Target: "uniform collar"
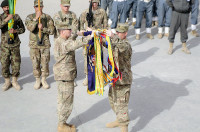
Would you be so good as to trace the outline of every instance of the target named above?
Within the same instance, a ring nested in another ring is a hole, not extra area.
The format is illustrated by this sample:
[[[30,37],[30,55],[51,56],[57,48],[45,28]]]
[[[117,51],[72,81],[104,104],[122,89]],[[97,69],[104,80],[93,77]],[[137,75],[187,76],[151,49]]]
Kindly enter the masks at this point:
[[[69,10],[67,14],[66,14],[61,11],[61,13],[63,17],[64,18],[68,18],[66,17],[70,16],[70,12]]]

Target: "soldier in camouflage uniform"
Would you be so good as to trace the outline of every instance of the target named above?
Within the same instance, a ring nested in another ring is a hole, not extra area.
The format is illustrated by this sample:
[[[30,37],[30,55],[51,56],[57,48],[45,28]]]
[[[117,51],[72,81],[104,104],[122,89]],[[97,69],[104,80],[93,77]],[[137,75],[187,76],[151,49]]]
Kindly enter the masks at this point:
[[[71,11],[69,11],[69,9],[71,5],[70,0],[61,0],[61,6],[60,4],[61,10],[62,11],[57,12],[54,16],[53,18],[54,22],[54,24],[56,28],[57,29],[58,26],[64,24],[72,25],[72,36],[70,38],[74,40],[76,39],[77,35],[77,33],[76,35],[79,26],[79,22],[77,18],[75,13]],[[55,32],[54,39],[55,37],[54,41],[57,37],[58,39],[59,34],[58,30],[56,30],[56,34]],[[74,80],[74,86],[77,86],[76,82]]]
[[[33,69],[33,73],[36,80],[34,87],[35,89],[39,89],[42,83],[43,88],[48,89],[49,87],[48,82],[47,84],[46,79],[49,75],[49,71],[50,51],[50,44],[49,35],[53,35],[55,30],[53,19],[48,15],[42,12],[43,8],[43,1],[41,0],[40,1],[41,10],[39,10],[38,5],[38,0],[35,0],[34,3],[35,13],[27,16],[25,24],[26,24],[27,28],[30,32],[30,39],[29,43],[30,51],[30,56],[32,61]],[[39,29],[41,29],[41,32],[42,36],[40,40],[39,36]],[[39,25],[39,16],[41,18],[41,22]],[[42,76],[42,80],[40,80],[40,76]]]
[[[112,110],[116,113],[117,117],[117,120],[113,122],[106,124],[106,127],[111,128],[115,127],[119,127],[121,128],[121,132],[128,132],[129,116],[128,111],[128,107],[130,92],[132,82],[132,78],[131,63],[132,50],[131,46],[126,38],[128,29],[128,24],[119,23],[116,30],[117,31],[117,35],[112,36],[112,39],[111,39],[113,54],[116,65],[119,69],[122,75],[122,80],[118,80],[115,85],[115,86],[110,88],[108,96],[109,96],[109,100]]]
[[[83,46],[83,44],[86,45],[88,41],[87,42],[87,38],[84,38],[85,40],[75,40],[70,39],[72,26],[68,25],[67,25],[63,23],[65,25],[60,25],[56,28],[59,30],[59,37],[55,40],[54,51],[54,55],[56,62],[53,68],[54,76],[58,86],[58,117],[59,121],[58,128],[58,132],[75,132],[76,130],[75,126],[73,125],[66,124],[66,121],[70,115],[72,111],[73,106],[74,88],[74,79],[76,78],[77,74],[76,65],[75,54],[75,50]]]
[[[12,85],[15,89],[20,90],[21,90],[21,88],[17,81],[18,76],[19,78],[20,72],[21,57],[20,54],[20,44],[21,42],[18,36],[18,35],[23,33],[25,32],[25,28],[23,23],[19,15],[17,14],[14,15],[10,14],[9,13],[9,9],[8,2],[9,1],[5,0],[1,3],[2,10],[3,8],[4,13],[0,15],[0,20],[1,38],[1,58],[2,72],[2,76],[5,78],[5,82],[2,88],[4,91],[8,90],[11,85],[10,78],[11,75],[12,77]],[[8,21],[12,19],[13,17],[14,21],[14,25],[13,28],[8,31]],[[8,39],[10,38],[9,33],[9,32],[14,34],[14,40],[13,42],[9,42]],[[12,75],[10,72],[10,64],[12,69]]]
[[[87,14],[89,13],[89,9],[87,9],[81,14],[80,19],[80,30],[83,31],[87,31],[88,28],[90,28],[94,30],[99,29],[106,29],[108,28],[108,24],[107,15],[104,9],[99,8],[98,6],[99,0],[92,0],[92,10],[93,18],[92,23],[89,27],[87,19]],[[88,85],[87,68],[87,53],[85,48],[85,46],[83,50],[84,60],[84,71],[86,75],[86,77],[84,81],[83,80],[83,85],[86,86]]]

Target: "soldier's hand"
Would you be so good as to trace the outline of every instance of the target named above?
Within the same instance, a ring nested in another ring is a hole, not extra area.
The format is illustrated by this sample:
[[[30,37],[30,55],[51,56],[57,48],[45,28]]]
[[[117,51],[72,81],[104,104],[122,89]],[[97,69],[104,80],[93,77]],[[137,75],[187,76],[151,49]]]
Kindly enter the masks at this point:
[[[78,31],[77,34],[79,36],[83,36],[83,32],[82,31]]]
[[[13,18],[13,14],[9,14],[5,20],[7,22]]]
[[[92,29],[88,27],[87,30],[88,31],[92,31]]]
[[[110,37],[114,37],[112,36],[114,35],[111,30],[106,30],[106,35]]]
[[[38,24],[38,28],[42,30],[43,28],[42,24]]]
[[[13,34],[16,33],[16,29],[15,31],[13,28],[8,31]]]
[[[40,16],[41,18],[42,12],[41,11],[37,11],[36,14],[36,18],[37,20]]]

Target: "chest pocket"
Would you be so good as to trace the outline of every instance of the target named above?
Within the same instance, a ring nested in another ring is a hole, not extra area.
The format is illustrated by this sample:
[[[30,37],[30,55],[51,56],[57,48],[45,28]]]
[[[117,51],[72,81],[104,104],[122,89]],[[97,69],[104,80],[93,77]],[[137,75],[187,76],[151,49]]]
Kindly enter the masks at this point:
[[[94,15],[93,22],[94,26],[98,28],[101,28],[102,22],[102,16],[100,12],[96,12]]]
[[[62,22],[66,22],[67,24],[72,25],[73,17],[72,19],[72,14],[71,13],[67,14],[65,18],[63,18],[62,13],[63,12],[59,11],[59,15],[62,21]]]

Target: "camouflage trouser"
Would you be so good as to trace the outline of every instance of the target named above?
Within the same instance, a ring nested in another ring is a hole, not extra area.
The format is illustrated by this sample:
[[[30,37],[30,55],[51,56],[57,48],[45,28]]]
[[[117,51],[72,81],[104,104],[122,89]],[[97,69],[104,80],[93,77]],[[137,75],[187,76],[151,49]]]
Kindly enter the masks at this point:
[[[39,78],[40,76],[45,77],[49,76],[49,67],[50,55],[50,51],[49,47],[48,49],[43,49],[31,48],[30,51],[30,55],[32,62],[33,69],[33,73],[35,78]]]
[[[20,67],[21,61],[20,48],[19,46],[10,48],[6,47],[3,47],[2,45],[1,50],[1,59],[2,71],[2,75],[4,78],[8,78],[12,75],[12,76],[17,77],[20,75]],[[12,73],[12,74],[10,74],[10,65],[11,63]]]
[[[122,125],[128,125],[129,123],[129,119],[128,106],[130,94],[130,91],[131,85],[115,85],[114,89],[113,87],[109,89],[109,95],[108,93],[109,99],[109,101],[112,109],[115,113],[117,115],[117,119],[121,126]]]
[[[68,118],[70,115],[72,111],[73,107],[74,90],[74,81],[68,81],[64,82],[62,81],[57,81],[58,89],[58,105],[57,109],[58,113],[58,117],[59,123],[65,123]]]

